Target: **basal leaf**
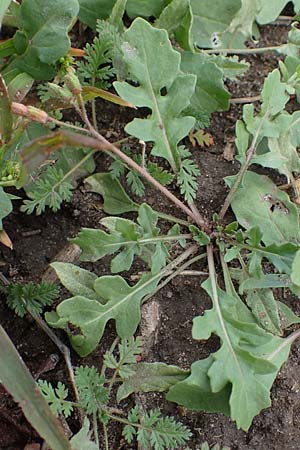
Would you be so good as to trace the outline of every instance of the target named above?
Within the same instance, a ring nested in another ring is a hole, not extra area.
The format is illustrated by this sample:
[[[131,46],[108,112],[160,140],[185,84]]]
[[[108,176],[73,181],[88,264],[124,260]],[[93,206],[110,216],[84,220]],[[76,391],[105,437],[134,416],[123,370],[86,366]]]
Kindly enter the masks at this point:
[[[246,430],[250,427],[253,417],[271,404],[270,395],[270,388],[279,369],[288,356],[290,346],[289,343],[280,347],[283,340],[268,333],[256,325],[254,320],[246,321],[249,314],[244,312],[245,306],[236,295],[230,295],[219,289],[217,298],[213,298],[213,308],[200,317],[194,318],[193,331],[193,337],[198,340],[207,339],[213,334],[217,334],[221,340],[221,347],[207,359],[193,364],[191,376],[171,389],[167,399],[175,401],[179,400],[180,404],[197,409],[214,410],[222,410],[227,413],[225,402],[225,392],[229,397],[230,417],[237,422],[237,426]],[[205,387],[207,392],[222,395],[222,402],[215,407],[213,396],[204,397]],[[202,286],[211,296],[211,287],[208,279]]]
[[[103,210],[108,214],[121,214],[127,212],[133,212],[138,210],[139,205],[130,199],[117,179],[108,173],[98,173],[87,178],[86,177],[85,184],[88,191],[97,193],[102,196],[104,201],[103,206]]]
[[[243,179],[243,183],[238,189],[234,197],[231,205],[238,222],[247,229],[254,227],[258,225],[262,233],[262,240],[267,245],[275,243],[278,245],[289,242],[298,244],[300,242],[299,223],[299,219],[297,207],[290,201],[288,195],[277,187],[270,179],[265,176],[259,175],[253,172],[247,172]],[[247,202],[244,201],[247,197]]]
[[[70,39],[68,35],[69,28],[78,15],[79,7],[77,0],[68,0],[67,2],[60,0],[54,0],[50,2],[43,0],[23,0],[21,6],[21,29],[15,34],[14,41],[18,55],[9,66],[10,69],[16,68],[30,75],[37,80],[47,80],[52,78],[55,73],[54,63],[61,57],[66,55],[70,47]]]
[[[278,17],[285,7],[289,1],[287,0],[273,0],[271,3],[267,4],[267,2],[260,1],[259,3],[260,5],[260,9],[256,19],[259,24],[264,24],[269,23],[273,21]],[[294,5],[295,13],[297,14],[300,6],[299,1],[300,0],[293,0],[292,2]]]
[[[183,52],[181,59],[181,68],[183,72],[197,75],[197,81],[195,91],[192,96],[190,104],[185,112],[191,114],[197,118],[202,116],[206,116],[209,118],[213,112],[229,109],[229,100],[230,96],[229,92],[225,89],[223,79],[223,73],[212,60],[207,59],[205,55],[189,52]]]
[[[102,336],[106,325],[109,320],[114,319],[116,323],[116,329],[119,336],[124,339],[128,338],[134,334],[139,323],[140,319],[140,303],[145,296],[154,292],[161,277],[161,274],[151,275],[146,273],[135,286],[129,286],[123,278],[119,276],[103,276],[94,281],[94,288],[97,293],[106,303],[102,304],[95,300],[82,296],[76,296],[65,300],[57,307],[56,312],[50,313],[46,313],[46,320],[52,327],[65,329],[68,332],[72,345],[80,356],[85,356],[92,352],[96,347]]]
[[[174,172],[178,172],[180,165],[180,156],[177,146],[178,142],[186,136],[194,124],[194,118],[187,116],[182,116],[181,113],[188,105],[195,88],[196,78],[193,74],[181,74],[180,69],[180,54],[172,48],[166,31],[153,28],[149,23],[138,17],[124,34],[123,54],[131,76],[139,85],[134,86],[126,82],[115,82],[114,86],[120,96],[127,101],[139,107],[148,107],[151,111],[151,115],[144,119],[135,119],[125,127],[126,132],[146,142],[154,142],[151,154],[162,157],[168,160]],[[160,62],[158,65],[157,52],[159,47]]]
[[[173,385],[183,380],[188,376],[189,372],[176,366],[170,365],[163,363],[141,363],[137,364],[132,364],[130,367],[134,373],[127,379],[126,379],[118,389],[117,396],[117,401],[119,402],[135,392],[150,392],[154,391],[159,392],[167,391]]]
[[[75,295],[85,296],[92,299],[99,300],[99,297],[96,293],[94,289],[94,283],[97,278],[97,276],[91,272],[69,263],[55,262],[50,265],[55,271],[61,283],[70,291],[72,295],[77,296]]]

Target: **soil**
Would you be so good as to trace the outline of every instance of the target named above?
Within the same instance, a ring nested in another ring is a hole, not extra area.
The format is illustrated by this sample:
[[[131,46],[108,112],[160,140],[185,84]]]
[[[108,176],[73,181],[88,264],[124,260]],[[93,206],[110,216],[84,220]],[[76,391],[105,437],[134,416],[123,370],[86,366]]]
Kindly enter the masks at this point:
[[[300,450],[300,353],[296,342],[293,347],[289,359],[280,372],[272,389],[272,406],[258,415],[247,433],[237,429],[234,423],[224,415],[184,411],[173,404],[166,402],[161,394],[150,394],[144,397],[148,408],[159,407],[164,413],[172,414],[192,429],[194,435],[188,445],[192,449],[198,449],[205,440],[212,444],[228,445],[232,450]],[[5,221],[4,226],[14,244],[13,252],[1,246],[0,253],[0,263],[3,274],[12,282],[40,281],[51,260],[67,245],[68,239],[76,235],[81,227],[96,227],[104,214],[101,210],[101,200],[97,195],[86,192],[82,182],[75,191],[71,202],[64,205],[58,213],[47,212],[41,216],[28,216],[19,212],[20,202],[15,202],[15,210]],[[194,360],[203,358],[218,347],[218,339],[212,339],[204,344],[194,342],[191,337],[192,319],[211,306],[211,302],[200,286],[202,280],[192,276],[183,276],[175,279],[154,297],[159,309],[159,324],[155,341],[147,356],[147,361],[160,361],[179,365],[187,369]],[[224,147],[233,140],[235,122],[241,115],[242,105],[232,105],[230,111],[214,114],[209,131],[213,136],[214,144],[208,148],[192,150],[201,170],[197,203],[199,210],[209,217],[221,207],[227,192],[222,178],[237,172],[238,164],[224,158]],[[32,374],[38,373],[52,354],[58,353],[57,349],[40,328],[28,317],[21,319],[8,309],[3,295],[0,307],[0,321],[13,341]],[[20,409],[2,387],[0,394],[0,449],[19,450],[31,443],[41,444],[39,437],[26,421]],[[252,66],[247,75],[227,85],[233,97],[255,96],[260,93],[263,81],[268,72],[277,66],[279,58],[277,53],[247,57]],[[108,137],[119,139],[124,137],[123,127],[131,118],[132,114],[123,109],[99,102],[97,112],[100,130]],[[103,353],[115,338],[114,324],[109,324],[102,342],[94,353],[83,360],[71,351],[73,364],[92,364],[100,368]],[[263,28],[259,46],[275,45],[285,41],[287,33],[287,26],[270,25]],[[147,200],[155,209],[181,215],[151,188],[147,194]],[[53,371],[43,374],[43,378],[53,382],[62,381],[68,384],[68,378],[62,357]],[[128,449],[121,437],[121,430],[113,425],[109,434],[112,449]],[[81,265],[100,274],[108,273],[108,259],[100,263]],[[97,156],[97,171],[104,171],[110,162],[107,157]],[[296,298],[288,297],[283,300],[297,312],[300,308]],[[76,416],[69,424],[73,433],[79,429]],[[68,344],[65,334],[57,332],[61,339]],[[205,270],[201,265],[196,265],[194,269]]]

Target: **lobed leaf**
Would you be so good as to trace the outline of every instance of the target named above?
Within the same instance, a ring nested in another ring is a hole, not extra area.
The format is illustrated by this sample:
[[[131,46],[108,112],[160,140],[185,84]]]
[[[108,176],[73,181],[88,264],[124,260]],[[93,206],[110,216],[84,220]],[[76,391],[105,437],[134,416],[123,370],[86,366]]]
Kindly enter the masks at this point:
[[[254,319],[237,295],[230,295],[218,288],[218,298],[213,298],[213,308],[205,312],[203,316],[194,319],[193,330],[193,338],[198,339],[207,339],[213,334],[217,334],[221,340],[221,348],[204,360],[193,363],[191,375],[187,379],[171,388],[167,397],[169,400],[176,401],[191,409],[200,409],[220,411],[228,415],[237,422],[237,426],[246,430],[250,427],[253,417],[271,404],[270,395],[270,389],[278,371],[288,356],[290,344],[275,336],[268,333],[256,325]],[[211,295],[210,280],[203,283],[204,289]]]
[[[145,274],[135,286],[129,286],[123,278],[119,276],[104,276],[97,279],[94,284],[94,288],[98,295],[103,299],[105,304],[102,304],[95,300],[82,296],[76,296],[65,300],[57,307],[56,312],[46,313],[45,317],[47,321],[52,327],[65,329],[68,332],[72,345],[80,356],[85,356],[94,350],[102,336],[107,322],[111,319],[115,320],[118,335],[123,339],[128,338],[134,334],[139,323],[140,319],[140,303],[145,296],[154,292],[162,275],[160,273],[155,275]],[[74,335],[71,330],[75,330]]]
[[[122,47],[124,55],[131,76],[139,85],[134,86],[126,82],[115,82],[114,86],[120,96],[127,101],[139,107],[148,107],[151,111],[151,115],[145,119],[135,119],[125,127],[126,132],[146,142],[154,142],[151,154],[167,159],[175,173],[180,168],[180,156],[177,146],[178,142],[186,136],[196,121],[192,117],[180,115],[182,111],[189,105],[189,101],[195,89],[196,77],[191,74],[180,74],[180,54],[172,48],[166,31],[153,28],[149,23],[138,17],[124,34],[124,43]],[[157,64],[157,48],[159,48],[160,56],[160,64]]]

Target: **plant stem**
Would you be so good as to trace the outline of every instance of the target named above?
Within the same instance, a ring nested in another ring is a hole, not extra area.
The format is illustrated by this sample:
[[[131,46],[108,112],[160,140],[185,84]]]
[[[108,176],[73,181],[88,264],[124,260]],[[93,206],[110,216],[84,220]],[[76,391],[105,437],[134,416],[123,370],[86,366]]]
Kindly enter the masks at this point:
[[[81,93],[78,96],[78,102],[82,119],[87,126],[91,133],[95,138],[95,140],[84,136],[78,136],[78,141],[81,141],[85,145],[97,149],[102,150],[106,149],[117,156],[136,171],[144,178],[177,206],[184,211],[187,215],[191,217],[195,223],[207,233],[210,234],[211,230],[208,221],[198,212],[194,212],[189,208],[167,189],[149,174],[145,168],[141,167],[137,163],[108,141],[99,133],[92,126],[87,115],[84,102]]]
[[[93,126],[96,131],[98,131],[97,120],[96,112],[96,108],[95,99],[93,98],[91,102],[92,114],[92,116]],[[95,84],[95,79],[93,76],[92,81],[92,85],[94,88]]]
[[[271,354],[270,353],[269,357],[266,359],[270,361],[276,357],[287,345],[291,345],[294,341],[300,337],[300,328],[292,333],[286,338],[284,340],[281,345],[279,345],[275,351]]]
[[[93,431],[95,442],[98,448],[99,448],[99,441],[98,430],[97,417],[97,413],[94,412],[93,415]]]
[[[187,221],[176,217],[168,214],[157,211],[155,212],[158,214],[159,218],[164,220],[177,223],[181,225],[189,227],[190,226],[190,222]]]
[[[241,55],[246,54],[259,54],[277,50],[281,48],[283,48],[288,44],[281,44],[283,45],[264,47],[256,48],[234,49],[219,48],[204,50],[199,51],[200,53],[202,52],[208,54],[219,54],[221,53]]]
[[[242,104],[253,103],[261,100],[261,95],[259,95],[255,96],[244,97],[236,98],[232,98],[229,100],[230,104]]]
[[[74,129],[74,130],[85,133],[90,135],[90,131],[84,128],[82,128],[80,127],[67,122],[63,122],[54,118],[53,119],[50,115],[49,117],[49,122],[51,122],[59,126],[66,128]]]
[[[102,423],[103,429],[104,442],[105,446],[105,450],[109,450],[109,445],[108,438],[107,427],[105,423]]]
[[[265,115],[261,121],[256,131],[251,144],[248,150],[247,150],[245,162],[243,163],[231,188],[226,198],[219,214],[219,220],[222,221],[238,189],[243,177],[251,163],[251,161],[256,151],[256,147],[260,132],[265,120],[269,116],[267,111]]]

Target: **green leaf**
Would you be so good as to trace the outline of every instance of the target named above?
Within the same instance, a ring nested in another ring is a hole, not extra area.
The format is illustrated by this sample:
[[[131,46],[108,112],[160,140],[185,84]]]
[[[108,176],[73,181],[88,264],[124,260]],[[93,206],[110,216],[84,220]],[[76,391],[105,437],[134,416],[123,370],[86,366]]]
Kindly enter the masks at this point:
[[[277,335],[281,335],[282,333],[279,314],[278,310],[278,306],[273,294],[272,290],[264,288],[265,289],[253,290],[251,289],[246,296],[246,302],[262,328],[269,332]]]
[[[1,29],[2,21],[5,14],[12,0],[2,0],[1,4],[0,5],[0,31]]]
[[[279,301],[278,300],[279,309],[281,324],[282,328],[285,329],[296,323],[300,323],[300,317],[295,314],[288,306],[283,303]]]
[[[0,73],[0,137],[2,144],[7,143],[10,139],[12,134],[12,130],[13,120],[11,110],[11,103],[8,92],[5,82],[3,78]],[[1,26],[1,19],[0,24]]]
[[[56,415],[63,414],[67,418],[72,414],[73,408],[72,403],[65,400],[68,395],[68,390],[63,383],[59,382],[56,388],[53,388],[51,384],[43,380],[39,380],[38,385],[41,391],[48,403],[52,412]]]
[[[264,24],[269,23],[275,20],[283,10],[289,1],[290,0],[274,0],[269,4],[268,4],[264,2],[258,3],[260,4],[260,8],[259,13],[256,18],[259,24]],[[299,1],[297,0],[293,0],[292,2],[294,5],[295,13],[298,13],[299,7]]]
[[[2,220],[12,212],[13,206],[8,194],[4,191],[2,187],[0,185],[0,230],[4,229],[3,228]]]
[[[119,402],[135,392],[162,392],[166,391],[175,384],[183,380],[188,376],[189,372],[176,366],[170,365],[163,363],[138,363],[131,366],[132,373],[129,378],[123,381],[123,384],[118,388],[117,397],[117,401]]]
[[[172,0],[164,9],[154,24],[157,28],[164,29],[168,31],[170,38],[175,34],[176,39],[179,44],[183,49],[192,51],[194,48],[194,44],[192,40],[191,29],[193,16],[190,4],[190,0]]]
[[[192,366],[192,372],[191,377],[173,387],[167,398],[174,401],[177,395],[180,403],[189,408],[197,406],[197,409],[216,409],[211,398],[204,398],[203,392],[205,369],[204,364],[206,364],[206,373],[208,377],[206,381],[206,390],[215,393],[223,394],[223,402],[220,406],[226,411],[224,402],[225,388],[229,394],[230,417],[237,422],[237,426],[246,430],[250,427],[253,417],[271,404],[270,395],[270,389],[275,377],[283,362],[287,360],[290,344],[279,338],[268,333],[258,326],[250,319],[249,312],[237,295],[230,295],[218,288],[217,298],[213,297],[213,308],[205,312],[203,316],[195,318],[192,331],[194,339],[200,340],[207,339],[213,334],[217,334],[221,340],[221,347],[207,359],[203,360]],[[212,296],[210,281],[208,280],[201,286]],[[203,393],[199,399],[192,398],[191,393],[196,394],[197,390]],[[190,393],[184,398],[186,391]],[[195,387],[191,387],[192,381]]]
[[[149,0],[128,0],[127,2],[126,11],[129,17],[132,18],[138,16],[147,18],[151,16],[158,17],[164,7],[168,4],[170,0],[152,0],[150,3]]]
[[[122,47],[125,59],[131,76],[138,82],[139,86],[135,87],[126,82],[115,82],[114,86],[121,97],[139,107],[148,107],[151,111],[151,115],[145,119],[135,119],[125,127],[126,132],[146,142],[154,142],[151,154],[162,157],[168,160],[174,172],[178,171],[180,167],[180,156],[177,146],[178,142],[186,136],[194,124],[194,118],[187,116],[182,116],[181,113],[188,105],[195,88],[196,78],[193,74],[180,74],[180,54],[172,48],[166,31],[153,28],[149,23],[138,17],[124,34],[124,43]],[[160,48],[160,64],[157,64],[157,48]]]
[[[229,400],[231,392],[231,386],[227,384],[222,389],[217,392],[213,392],[210,385],[210,380],[208,375],[208,371],[213,362],[213,357],[209,356],[208,358],[194,362],[191,367],[191,375],[184,380],[171,387],[166,397],[170,401],[175,402],[186,407],[186,408],[196,410],[204,410],[208,412],[219,412],[230,416]]]
[[[36,284],[30,282],[25,285],[18,283],[10,284],[7,288],[7,305],[14,310],[16,314],[22,317],[28,312],[34,315],[41,313],[46,305],[51,305],[60,292],[57,286],[51,283],[43,282]]]
[[[81,296],[77,296],[64,300],[57,308],[55,313],[46,313],[45,317],[48,323],[55,328],[59,328],[66,329],[70,337],[71,343],[74,348],[80,356],[85,356],[92,352],[96,347],[103,334],[107,322],[111,319],[115,320],[118,335],[122,338],[128,338],[134,334],[139,323],[140,319],[140,303],[145,296],[154,292],[162,275],[158,274],[154,275],[146,274],[140,280],[134,287],[129,286],[123,278],[119,276],[104,276],[97,279],[94,284],[95,291],[105,300],[106,304],[101,304],[97,301]],[[76,330],[73,336],[71,330],[68,324],[72,325]]]
[[[87,417],[86,418],[85,416],[83,425],[79,432],[77,433],[71,438],[70,443],[72,447],[73,450],[99,450],[98,446],[95,442],[91,441],[89,436],[90,434],[90,423]]]
[[[71,241],[80,246],[82,251],[81,258],[84,261],[96,261],[106,256],[118,252],[118,255],[111,260],[111,271],[115,273],[130,269],[135,255],[136,255],[146,262],[154,274],[164,267],[168,253],[167,249],[161,241],[165,240],[166,236],[159,237],[159,228],[156,226],[158,218],[158,214],[151,209],[150,206],[144,203],[140,206],[137,220],[138,224],[130,220],[117,217],[109,217],[102,219],[100,223],[109,231],[109,234],[102,230],[85,228],[81,230],[78,236]]]
[[[86,177],[85,184],[88,191],[97,193],[102,196],[104,201],[103,206],[103,210],[108,214],[121,214],[127,212],[133,212],[138,210],[139,205],[130,199],[119,182],[111,174],[107,173],[98,173],[87,178]]]
[[[241,6],[241,0],[216,0],[213,2],[206,0],[200,2],[197,0],[191,0],[191,4],[193,15],[192,38],[193,42],[199,47],[209,48],[213,47],[213,37],[227,29],[233,18],[239,10]]]
[[[76,368],[75,375],[75,380],[79,395],[80,406],[82,407],[87,414],[94,414],[100,411],[101,405],[107,404],[109,397],[109,389],[104,387],[105,377],[99,374],[97,370],[94,366],[81,366]]]
[[[128,339],[123,339],[118,346],[119,359],[117,359],[114,354],[109,351],[106,352],[104,356],[104,364],[107,368],[114,369],[117,373],[123,380],[127,379],[133,375],[135,370],[136,364],[136,360],[137,356],[141,354],[142,348],[142,340],[138,336],[135,340],[133,336]]]
[[[195,226],[194,225],[190,225],[189,227],[189,231],[192,233],[193,237],[193,238],[199,245],[203,246],[209,244],[210,240],[209,236],[204,232]]]
[[[107,19],[111,13],[113,7],[117,0],[78,0],[80,8],[79,17],[80,21],[90,26],[91,28],[96,29],[97,19]]]
[[[15,45],[20,46],[22,40],[22,48],[19,49],[19,54],[9,66],[10,69],[15,68],[25,72],[38,80],[44,79],[45,80],[51,79],[55,73],[54,63],[61,57],[66,55],[70,47],[70,39],[68,35],[69,28],[78,15],[79,7],[77,0],[70,0],[67,2],[60,0],[54,0],[50,2],[43,0],[23,0],[21,6],[21,31],[18,31],[14,37]]]
[[[251,172],[246,172],[243,179],[243,183],[238,189],[234,197],[231,205],[238,222],[247,229],[254,227],[258,225],[262,233],[262,240],[267,245],[274,243],[278,244],[283,244],[287,242],[296,243],[300,242],[299,223],[298,211],[296,206],[290,201],[288,195],[284,192],[277,188],[275,184],[267,177]],[[247,197],[247,202],[244,201]]]
[[[0,327],[0,358],[1,362],[0,369],[0,376],[1,382],[7,390],[12,396],[15,402],[20,405],[27,420],[36,430],[42,439],[52,448],[58,450],[71,450],[71,447],[58,420],[52,413],[45,399],[42,395],[38,387],[13,344],[1,325]],[[14,382],[18,378],[18,383]]]
[[[198,54],[190,52],[183,52],[181,58],[181,70],[186,73],[195,74],[197,77],[197,81],[195,91],[192,96],[190,104],[184,113],[190,114],[197,118],[202,116],[206,116],[209,118],[213,112],[227,110],[229,109],[229,100],[230,96],[229,92],[225,89],[223,79],[223,71],[210,59],[204,54]]]
[[[298,250],[295,256],[293,261],[292,266],[291,278],[292,282],[298,286],[300,286],[300,250]]]
[[[86,296],[87,297],[95,300],[99,300],[99,297],[96,293],[94,289],[94,283],[97,278],[95,274],[87,270],[81,268],[70,263],[55,262],[50,265],[55,271],[61,283],[70,291],[72,295]]]

